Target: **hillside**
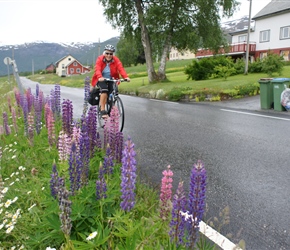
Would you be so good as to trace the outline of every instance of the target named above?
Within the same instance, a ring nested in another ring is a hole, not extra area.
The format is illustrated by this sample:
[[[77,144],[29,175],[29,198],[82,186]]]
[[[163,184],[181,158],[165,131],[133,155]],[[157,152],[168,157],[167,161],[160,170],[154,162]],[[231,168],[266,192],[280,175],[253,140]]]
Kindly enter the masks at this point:
[[[66,44],[54,43],[40,42],[30,43],[12,46],[0,46],[0,76],[7,75],[7,68],[3,62],[4,57],[15,58],[19,72],[31,72],[34,65],[34,71],[45,69],[47,65],[54,63],[66,55],[70,54],[84,65],[92,65],[95,61],[96,57],[102,52],[105,45],[110,43],[116,47],[120,37],[114,37],[101,43],[76,43]],[[239,19],[222,23],[221,27],[227,37],[229,43],[231,43],[231,39],[230,32],[247,29],[248,23],[248,17],[246,16]],[[10,72],[12,72],[11,68]]]
[[[57,61],[61,58],[69,54],[70,54],[78,60],[85,65],[90,65],[94,63],[97,56],[102,52],[105,45],[109,43],[116,46],[119,40],[119,37],[114,37],[110,39],[101,43],[90,43],[86,44],[80,43],[64,44],[54,43],[40,42],[30,43],[12,46],[0,46],[0,75],[7,75],[7,68],[3,62],[4,58],[7,57],[14,58],[18,67],[19,72],[32,72],[32,68],[34,64],[34,71],[45,69],[46,66]],[[9,71],[12,72],[12,69]]]

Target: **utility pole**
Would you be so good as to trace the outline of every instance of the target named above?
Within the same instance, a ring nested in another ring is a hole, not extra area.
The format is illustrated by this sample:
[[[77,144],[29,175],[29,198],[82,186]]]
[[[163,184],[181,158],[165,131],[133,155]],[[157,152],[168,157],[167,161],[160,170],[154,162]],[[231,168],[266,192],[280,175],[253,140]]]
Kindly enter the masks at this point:
[[[98,47],[98,56],[100,56],[100,37],[98,43],[99,44]]]
[[[249,10],[248,28],[247,37],[246,53],[245,69],[245,70],[244,74],[247,75],[248,73],[249,56],[249,44],[251,24],[251,12],[252,4],[252,0],[248,0],[250,1]]]

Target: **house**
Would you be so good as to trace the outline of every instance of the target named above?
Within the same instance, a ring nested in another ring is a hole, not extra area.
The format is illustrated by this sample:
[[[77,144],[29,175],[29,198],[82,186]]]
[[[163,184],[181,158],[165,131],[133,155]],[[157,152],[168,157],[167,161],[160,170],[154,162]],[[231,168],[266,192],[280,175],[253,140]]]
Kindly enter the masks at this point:
[[[179,52],[181,51],[179,51],[175,48],[171,48],[170,54],[169,55],[169,59],[170,61],[175,60],[189,59],[193,59],[195,58],[195,54],[189,51],[190,50]]]
[[[55,63],[56,67],[56,74],[63,77],[67,76],[74,75],[82,74],[90,72],[90,71],[89,67],[84,66],[76,59],[73,56],[69,55],[62,58]]]
[[[53,63],[49,64],[47,67],[46,65],[45,71],[48,73],[53,73],[55,70],[55,65]]]
[[[281,1],[273,0],[256,14],[252,19],[254,22],[254,26],[250,28],[249,47],[249,59],[252,61],[257,58],[261,59],[266,56],[269,51],[276,54],[283,56],[285,61],[290,61],[290,1]],[[232,38],[232,42],[229,46],[229,50],[227,51],[222,48],[218,53],[221,54],[229,55],[234,58],[245,58],[246,56],[247,43],[248,29],[231,33]],[[198,58],[213,56],[212,52],[206,49],[201,49],[197,51],[196,56]]]

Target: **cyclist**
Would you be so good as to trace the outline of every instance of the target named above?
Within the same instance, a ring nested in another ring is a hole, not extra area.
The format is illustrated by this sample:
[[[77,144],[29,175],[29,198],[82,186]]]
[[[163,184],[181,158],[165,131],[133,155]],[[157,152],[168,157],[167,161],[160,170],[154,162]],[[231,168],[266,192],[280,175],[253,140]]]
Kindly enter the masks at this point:
[[[100,102],[101,114],[104,119],[108,117],[107,111],[105,109],[105,105],[108,97],[108,93],[111,93],[113,87],[111,82],[106,82],[105,79],[119,79],[120,75],[127,81],[131,81],[127,74],[119,58],[114,55],[115,49],[113,45],[109,44],[105,46],[103,54],[98,57],[96,61],[94,74],[92,78],[91,84],[94,88],[97,85],[100,89]]]

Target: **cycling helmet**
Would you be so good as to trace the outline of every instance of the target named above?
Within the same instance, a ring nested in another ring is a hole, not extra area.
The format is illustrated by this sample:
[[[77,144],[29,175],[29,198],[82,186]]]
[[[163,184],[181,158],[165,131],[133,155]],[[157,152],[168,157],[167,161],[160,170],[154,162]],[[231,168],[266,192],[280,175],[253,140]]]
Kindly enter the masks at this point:
[[[115,47],[113,45],[107,44],[104,48],[104,50],[108,50],[114,52],[115,52]]]

